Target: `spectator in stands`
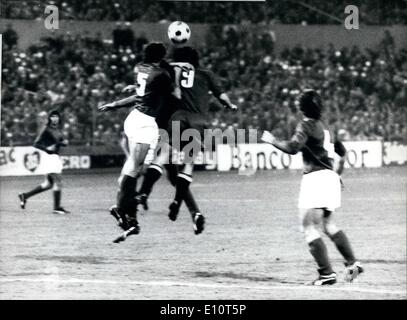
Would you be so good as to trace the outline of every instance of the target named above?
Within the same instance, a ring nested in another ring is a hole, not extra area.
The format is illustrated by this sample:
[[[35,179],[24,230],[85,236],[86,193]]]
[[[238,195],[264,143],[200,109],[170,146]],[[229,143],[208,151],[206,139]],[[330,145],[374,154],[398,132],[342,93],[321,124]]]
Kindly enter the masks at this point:
[[[5,48],[10,50],[16,47],[18,43],[18,37],[17,33],[13,28],[11,24],[9,24],[11,23],[7,24],[6,29],[2,34],[3,34],[3,42],[5,46]]]
[[[238,113],[225,113],[214,100],[209,103],[214,115],[213,127],[230,130],[256,128],[271,130],[279,128],[274,134],[283,138],[291,136],[298,111],[294,98],[301,89],[309,87],[320,88],[331,118],[326,120],[337,128],[346,130],[346,139],[378,139],[402,141],[406,139],[407,107],[407,55],[405,50],[398,50],[389,41],[385,41],[377,48],[363,51],[357,48],[336,49],[332,46],[314,49],[298,47],[284,50],[277,54],[261,37],[253,37],[251,33],[236,27],[211,32],[206,42],[199,47],[202,63],[220,73],[223,86],[241,106]],[[133,82],[132,69],[138,61],[141,47],[128,48],[116,47],[88,34],[64,34],[47,38],[24,51],[7,48],[3,51],[2,118],[2,144],[32,144],[31,137],[38,127],[34,115],[45,110],[49,110],[56,104],[67,101],[63,108],[67,123],[66,130],[72,144],[108,144],[112,142],[105,137],[116,134],[119,140],[120,129],[115,126],[121,123],[126,111],[120,110],[109,118],[101,117],[95,111],[98,104],[121,96],[121,88]]]

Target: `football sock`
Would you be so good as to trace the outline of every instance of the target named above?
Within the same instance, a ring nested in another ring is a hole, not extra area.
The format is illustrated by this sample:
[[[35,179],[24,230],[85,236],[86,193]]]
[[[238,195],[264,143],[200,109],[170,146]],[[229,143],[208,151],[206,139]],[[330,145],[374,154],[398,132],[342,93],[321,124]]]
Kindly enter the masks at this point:
[[[174,199],[180,206],[184,199],[189,189],[189,186],[192,181],[192,177],[190,175],[183,173],[179,173],[176,180],[176,191]]]
[[[25,198],[27,199],[35,195],[48,190],[52,187],[51,186],[47,188],[45,188],[40,185],[36,187],[35,188],[28,192],[24,193]]]
[[[325,275],[333,273],[333,271],[329,261],[327,249],[322,239],[318,238],[309,243],[310,252],[311,254],[314,258],[319,268],[319,270],[318,270],[320,274]]]
[[[162,168],[158,165],[154,164],[150,166],[149,166],[144,177],[142,185],[138,193],[141,194],[145,194],[148,196],[151,192],[154,185],[160,178],[162,174]]]
[[[354,263],[356,260],[352,249],[349,241],[345,233],[341,230],[329,237],[335,243],[336,247],[341,254],[344,258],[346,262],[346,265],[350,265]]]
[[[188,209],[193,216],[194,217],[197,212],[200,212],[199,208],[192,193],[190,189],[188,188],[184,198],[185,203]]]
[[[174,186],[176,185],[176,182],[178,174],[178,170],[177,165],[173,164],[165,164],[164,166],[166,170],[167,174],[167,177],[170,183]]]
[[[200,212],[200,210],[190,189],[188,188],[184,198],[185,203],[190,213],[194,215],[195,213]],[[178,169],[176,165],[172,164],[166,164],[165,167],[167,174],[168,179],[173,186],[176,186],[177,181]]]
[[[61,190],[54,190],[53,194],[54,202],[54,209],[58,209],[60,208],[61,196]]]
[[[117,204],[118,208],[127,212],[131,212],[134,208],[135,200],[134,200],[137,181],[137,179],[133,177],[127,175],[123,175],[120,186],[120,190],[117,195]]]

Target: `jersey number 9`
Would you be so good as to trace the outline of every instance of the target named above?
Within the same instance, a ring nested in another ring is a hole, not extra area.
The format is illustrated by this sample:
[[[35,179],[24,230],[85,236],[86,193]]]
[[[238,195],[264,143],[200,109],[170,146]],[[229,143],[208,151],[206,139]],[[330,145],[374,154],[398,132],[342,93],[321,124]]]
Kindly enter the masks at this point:
[[[187,70],[183,70],[181,74],[182,76],[180,83],[182,87],[187,88],[192,88],[194,83],[194,77],[195,73],[193,69],[189,69]]]

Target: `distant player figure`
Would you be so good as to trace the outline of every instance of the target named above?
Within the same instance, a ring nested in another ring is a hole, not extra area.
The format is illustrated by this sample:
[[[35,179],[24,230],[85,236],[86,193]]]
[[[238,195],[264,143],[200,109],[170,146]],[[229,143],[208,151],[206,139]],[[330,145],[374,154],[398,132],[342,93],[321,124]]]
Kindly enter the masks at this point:
[[[212,92],[215,97],[226,107],[233,109],[238,109],[230,100],[226,93],[223,93],[213,73],[210,71],[199,67],[199,55],[197,51],[190,47],[181,47],[174,50],[173,55],[174,63],[172,63],[176,71],[176,86],[181,89],[181,99],[176,101],[176,110],[171,116],[168,123],[168,132],[171,139],[175,138],[182,144],[178,147],[182,150],[185,145],[181,140],[181,136],[185,130],[194,129],[200,136],[198,143],[203,145],[204,130],[207,126],[209,118],[209,92]],[[182,202],[186,201],[188,208],[191,213],[194,224],[195,234],[201,233],[204,228],[205,219],[200,211],[192,194],[189,188],[190,183],[192,182],[193,162],[197,155],[196,154],[188,157],[179,173],[171,178],[176,189],[175,196],[169,207],[169,220],[176,221]],[[160,168],[160,164],[156,162],[147,172],[140,194],[148,194],[146,190],[150,192],[153,185],[161,175]],[[172,137],[172,129],[174,123],[178,123],[180,128],[179,136]],[[172,147],[175,148],[174,141],[171,141]],[[147,188],[144,183],[148,184]]]
[[[128,235],[139,233],[139,225],[137,219],[137,205],[135,200],[137,180],[141,173],[145,159],[150,149],[154,150],[156,146],[159,133],[157,124],[155,118],[163,102],[174,90],[171,78],[167,71],[160,67],[160,63],[166,54],[166,49],[162,43],[150,43],[145,47],[143,61],[134,68],[136,88],[134,94],[127,98],[100,106],[98,110],[103,111],[112,110],[123,107],[132,107],[133,109],[127,117],[124,123],[124,132],[127,138],[128,144],[128,157],[122,169],[121,175],[119,179],[119,190],[117,196],[117,206],[111,212],[119,222],[119,225],[126,231],[114,242],[119,242],[125,240]]]
[[[45,165],[48,171],[44,182],[30,191],[19,194],[20,204],[21,208],[25,209],[27,201],[30,197],[53,188],[54,206],[53,213],[62,215],[70,212],[66,210],[61,206],[62,177],[61,177],[63,166],[62,162],[59,156],[60,148],[67,145],[68,141],[63,137],[61,129],[61,114],[56,110],[52,110],[49,114],[47,123],[36,139],[33,146],[49,154],[46,165]]]
[[[319,277],[314,281],[312,285],[330,285],[336,283],[337,277],[331,266],[326,247],[317,228],[318,225],[322,223],[324,233],[332,240],[345,260],[346,272],[346,280],[350,282],[365,270],[356,259],[347,236],[333,223],[333,211],[341,206],[341,184],[340,175],[343,169],[346,150],[340,140],[333,141],[328,129],[321,120],[323,108],[321,98],[315,90],[306,90],[301,95],[299,99],[300,108],[304,115],[304,119],[300,121],[293,136],[290,141],[280,141],[269,132],[265,131],[262,136],[262,140],[289,154],[295,154],[302,150],[304,166],[303,176],[301,184],[298,204],[302,230],[305,235],[305,239],[318,266]],[[341,158],[338,168],[334,171],[333,165],[334,153],[338,154]]]

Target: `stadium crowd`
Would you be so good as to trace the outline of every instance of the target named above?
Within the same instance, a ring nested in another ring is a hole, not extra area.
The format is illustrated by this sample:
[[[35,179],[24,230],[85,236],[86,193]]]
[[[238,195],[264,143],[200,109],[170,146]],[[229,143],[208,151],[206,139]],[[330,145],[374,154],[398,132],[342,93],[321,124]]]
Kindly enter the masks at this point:
[[[396,49],[391,36],[388,32],[378,48],[362,51],[357,47],[338,50],[331,45],[324,49],[308,49],[300,47],[282,51],[278,54],[274,52],[272,36],[266,32],[254,37],[247,30],[229,26],[211,26],[217,29],[210,32],[207,41],[198,48],[201,55],[201,64],[219,75],[223,87],[240,107],[238,112],[225,111],[214,101],[210,103],[213,116],[212,126],[231,132],[238,128],[271,130],[278,136],[287,138],[292,134],[296,121],[300,115],[296,105],[295,98],[301,89],[312,87],[320,90],[324,99],[329,121],[346,140],[382,139],[389,141],[406,141],[407,135],[407,51]],[[37,115],[42,111],[57,107],[63,111],[65,132],[72,145],[117,145],[127,109],[112,112],[107,116],[96,111],[99,104],[120,98],[122,87],[133,82],[132,73],[133,66],[141,59],[141,47],[148,39],[134,37],[133,46],[117,43],[117,39],[111,40],[102,39],[100,35],[92,36],[85,33],[80,35],[51,36],[23,51],[16,49],[13,45],[5,46],[3,53],[3,70],[1,134],[2,145],[31,145],[39,126]]]
[[[34,19],[43,17],[45,4],[56,4],[60,10],[61,18],[65,19],[127,21],[145,21],[152,22],[181,20],[193,23],[241,23],[242,21],[268,24],[272,23],[315,24],[338,23],[338,16],[343,21],[344,13],[344,2],[340,0],[325,1],[321,0],[293,1],[241,2],[215,2],[189,1],[185,2],[132,0],[93,0],[89,1],[75,0],[27,1],[4,0],[2,11],[3,18],[20,19]],[[350,3],[359,7],[361,17],[361,21],[366,24],[407,24],[407,3],[402,0],[395,0],[391,1],[381,0],[372,1],[366,0],[355,0]],[[326,14],[315,14],[316,10]]]

